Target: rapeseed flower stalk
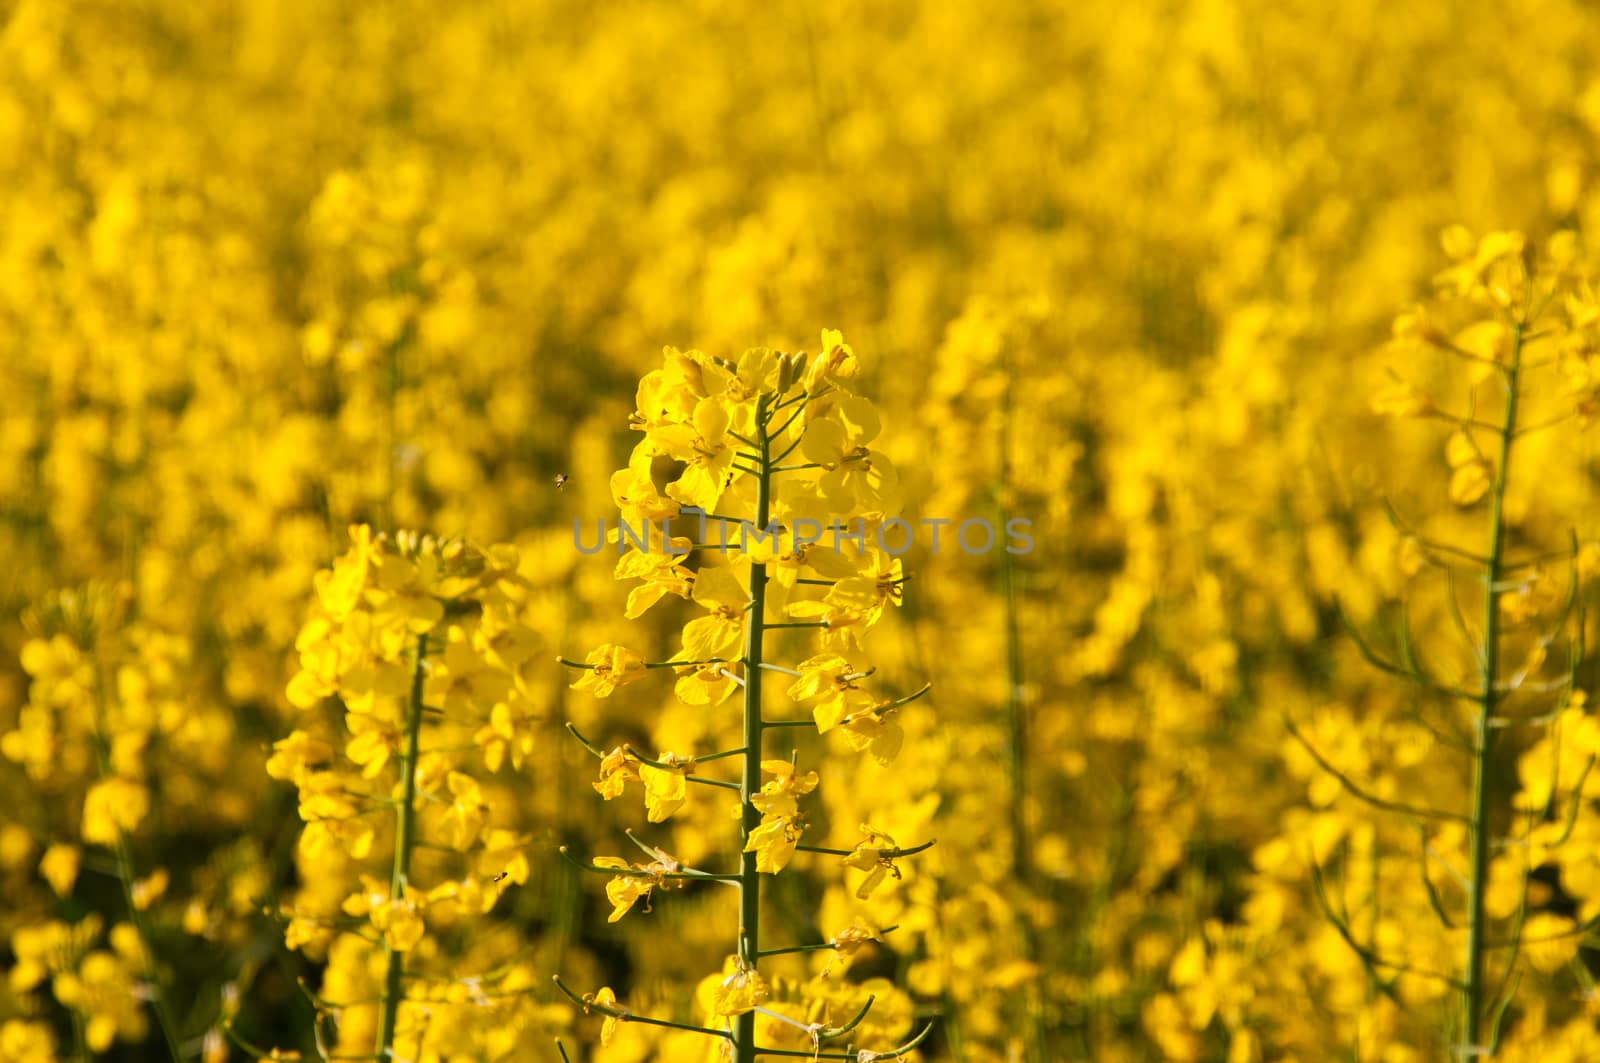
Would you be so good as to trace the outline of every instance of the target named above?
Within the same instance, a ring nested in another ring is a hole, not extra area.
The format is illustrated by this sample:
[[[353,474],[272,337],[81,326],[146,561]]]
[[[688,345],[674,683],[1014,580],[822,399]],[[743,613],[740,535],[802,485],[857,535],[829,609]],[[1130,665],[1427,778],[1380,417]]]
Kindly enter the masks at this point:
[[[316,578],[317,598],[297,644],[301,669],[289,683],[288,700],[308,714],[337,698],[346,738],[320,719],[277,742],[267,772],[298,787],[304,829],[298,845],[306,887],[286,913],[288,946],[328,956],[321,993],[312,995],[320,1044],[324,1018],[336,1019],[338,1054],[381,1060],[463,1052],[501,1059],[513,1050],[527,1014],[528,967],[513,959],[488,972],[465,969],[468,957],[448,957],[429,927],[447,928],[487,915],[504,891],[529,881],[526,840],[497,817],[494,798],[471,767],[476,758],[489,773],[521,762],[531,747],[532,704],[519,674],[538,642],[518,613],[527,590],[513,547],[478,548],[405,531],[391,537],[360,526],[351,529],[352,548]],[[385,876],[366,873],[381,847],[384,813],[393,811]],[[438,854],[426,879],[418,871],[423,850]]]
[[[981,799],[1006,807],[1006,857],[994,860],[994,883],[953,877],[941,883],[950,936],[965,935],[963,950],[990,949],[985,961],[962,970],[946,964],[944,994],[971,1002],[963,1011],[998,1013],[1009,1047],[1033,1063],[1045,1059],[1040,914],[1045,911],[1035,865],[1038,836],[1046,826],[1028,810],[1040,800],[1039,787],[1029,787],[1042,751],[1059,748],[1033,740],[1027,673],[1039,664],[1028,659],[1027,633],[1033,631],[1028,588],[1046,574],[1027,572],[1027,559],[1010,550],[1000,550],[991,565],[969,564],[944,574],[941,583],[957,585],[956,600],[991,590],[961,585],[974,576],[990,583],[997,601],[1000,642],[988,650],[996,661],[981,697],[983,708],[961,723],[962,739],[977,742],[987,721],[1002,721],[995,751],[1006,773],[977,772],[968,785],[1001,792],[983,794]],[[931,502],[947,512],[992,512],[995,527],[1007,527],[1019,513],[1044,513],[1053,527],[1070,525],[1060,487],[1078,450],[1061,438],[1048,447],[1039,436],[1060,413],[1045,414],[1046,407],[1070,399],[1071,380],[1057,380],[1047,393],[1016,388],[1020,364],[1035,356],[1036,338],[1050,311],[1042,299],[977,297],[950,323],[937,357],[941,369],[934,384],[940,451],[949,455]],[[1007,905],[989,905],[995,917],[1015,926],[977,929],[968,906],[987,889],[1005,889]],[[1051,469],[1019,469],[1018,454],[1048,452]],[[991,822],[973,824],[992,839]]]
[[[666,850],[629,835],[649,859],[643,863],[605,855],[579,865],[607,876],[613,923],[662,892],[701,882],[732,886],[738,892],[736,947],[723,969],[702,982],[704,1025],[645,1017],[622,1006],[609,986],[580,996],[556,981],[575,1003],[604,1016],[602,1043],[629,1022],[701,1034],[721,1041],[724,1057],[746,1063],[773,1051],[832,1059],[896,1058],[912,1051],[931,1029],[881,1051],[854,1045],[888,1042],[908,1018],[902,997],[887,988],[868,993],[818,977],[790,985],[762,971],[763,958],[820,950],[842,958],[887,930],[853,922],[819,945],[773,947],[763,932],[762,875],[780,875],[800,852],[838,857],[840,868],[861,872],[854,896],[864,900],[932,842],[906,846],[866,822],[851,848],[809,844],[806,799],[824,783],[823,773],[799,764],[799,748],[786,758],[770,756],[769,739],[802,729],[841,735],[846,746],[886,765],[900,753],[904,732],[897,716],[928,689],[895,698],[873,689],[872,668],[860,659],[864,638],[889,605],[901,602],[906,575],[875,532],[898,509],[899,483],[893,464],[870,446],[881,430],[875,408],[857,392],[861,361],[839,332],[826,330],[817,357],[756,348],[734,361],[670,348],[639,384],[633,427],[644,435],[611,485],[620,513],[618,578],[643,580],[628,600],[631,617],[671,594],[705,611],[683,626],[679,653],[655,663],[618,644],[601,645],[580,662],[561,660],[584,673],[572,685],[599,698],[670,668],[679,700],[708,713],[740,694],[739,746],[699,755],[670,751],[651,758],[624,744],[607,751],[568,727],[601,763],[595,789],[609,801],[639,784],[651,823],[664,822],[684,806],[695,787],[739,795],[739,870],[714,873],[687,865]],[[762,694],[768,674],[789,676],[788,696],[809,711],[798,717],[768,718]],[[773,661],[776,640],[789,630],[813,633],[818,651],[791,667]],[[630,531],[670,517],[684,532],[653,542]],[[726,759],[739,765],[737,780],[702,773],[702,766]]]
[[[1593,280],[1574,233],[1560,232],[1537,254],[1518,233],[1491,233],[1478,240],[1457,226],[1443,237],[1453,264],[1435,279],[1439,296],[1396,320],[1392,353],[1404,365],[1372,402],[1379,414],[1441,422],[1450,431],[1444,445],[1447,502],[1482,522],[1476,537],[1462,534],[1460,520],[1431,521],[1391,505],[1402,585],[1395,607],[1391,650],[1350,629],[1370,664],[1412,687],[1411,719],[1434,734],[1440,748],[1464,760],[1470,791],[1451,806],[1447,789],[1413,796],[1374,786],[1291,718],[1288,729],[1329,781],[1375,812],[1403,818],[1421,834],[1419,880],[1442,935],[1425,934],[1431,948],[1407,947],[1379,930],[1377,890],[1371,890],[1372,925],[1363,927],[1333,888],[1318,856],[1309,857],[1314,892],[1324,913],[1369,971],[1375,987],[1392,996],[1452,990],[1449,1050],[1463,1061],[1498,1053],[1526,975],[1557,973],[1575,954],[1585,929],[1563,911],[1571,902],[1589,906],[1583,882],[1562,874],[1556,894],[1536,873],[1564,866],[1562,852],[1573,838],[1593,751],[1576,677],[1591,664],[1583,588],[1592,565],[1573,537],[1566,546],[1532,537],[1519,517],[1535,504],[1535,488],[1523,485],[1539,461],[1560,453],[1547,438],[1588,418],[1595,349]],[[1453,638],[1418,641],[1414,617],[1431,609],[1448,616]],[[1438,356],[1455,368],[1429,388],[1417,383],[1426,356]],[[1385,841],[1379,833],[1364,858],[1376,884]],[[1519,765],[1524,790],[1514,789],[1512,764]]]
[[[0,750],[38,779],[49,779],[68,794],[83,788],[75,840],[59,839],[44,852],[38,870],[59,898],[72,897],[83,867],[107,870],[97,850],[111,855],[109,871],[121,886],[123,909],[109,934],[112,949],[90,949],[103,923],[95,912],[70,926],[57,920],[20,931],[12,943],[18,962],[9,979],[13,992],[32,993],[48,986],[56,1001],[71,1012],[78,1049],[106,1052],[116,1040],[139,1042],[147,1036],[146,1001],[153,1010],[170,1059],[181,1060],[181,1032],[151,946],[149,910],[166,890],[169,876],[163,867],[141,877],[135,866],[133,841],[152,812],[153,797],[163,783],[181,790],[181,778],[152,779],[152,769],[186,745],[184,732],[198,723],[183,700],[183,645],[131,617],[131,591],[126,585],[101,583],[48,595],[29,610],[25,620],[31,636],[21,652],[22,663],[34,680],[16,729],[0,738]]]

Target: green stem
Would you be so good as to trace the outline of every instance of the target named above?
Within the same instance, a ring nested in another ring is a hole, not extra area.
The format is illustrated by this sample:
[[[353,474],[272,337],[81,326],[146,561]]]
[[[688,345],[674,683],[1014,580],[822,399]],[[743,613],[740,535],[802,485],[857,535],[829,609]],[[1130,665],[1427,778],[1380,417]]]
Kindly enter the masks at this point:
[[[625,1022],[633,1022],[665,1028],[684,1030],[723,1039],[728,1038],[726,1032],[706,1027],[638,1015],[619,1007],[611,1007],[580,996],[569,987],[557,976],[553,976],[555,985],[570,1000],[588,1012],[592,1011],[599,1014],[619,1019]]]
[[[145,921],[135,902],[132,889],[135,874],[132,864],[131,852],[125,836],[120,833],[115,847],[118,866],[118,874],[129,915],[130,922],[149,955],[151,966],[149,973],[153,1007],[169,1053],[174,1063],[181,1063],[183,1058],[174,1018],[169,1007],[164,989],[154,968],[153,948]]]
[[[897,859],[918,854],[930,848],[935,844],[937,840],[930,840],[924,843],[911,847],[886,849],[879,851],[882,859]],[[795,848],[799,851],[818,853],[826,855],[849,856],[853,854],[855,850],[851,850],[829,847],[797,844]]]
[[[1464,1060],[1477,1054],[1483,1027],[1484,957],[1487,950],[1485,904],[1490,858],[1489,816],[1491,763],[1495,732],[1490,725],[1498,706],[1499,695],[1496,686],[1500,629],[1499,606],[1505,534],[1503,509],[1506,484],[1518,413],[1518,380],[1524,336],[1521,322],[1514,327],[1511,357],[1505,378],[1505,407],[1499,431],[1499,455],[1490,494],[1490,545],[1485,570],[1485,610],[1483,624],[1483,675],[1479,697],[1473,763],[1472,811],[1470,816],[1471,872],[1468,893],[1468,937],[1465,960],[1465,982],[1462,992],[1462,1036],[1459,1051]]]
[[[752,799],[761,789],[761,759],[764,723],[761,708],[764,619],[767,573],[765,566],[752,563],[750,582],[751,602],[744,655],[745,683],[743,692],[744,750],[741,790],[742,814],[742,849],[747,846],[752,833],[760,824],[761,816]],[[759,960],[760,881],[756,852],[741,852],[740,887],[740,917],[738,952],[741,961],[754,973]],[[761,466],[757,481],[756,524],[763,529],[769,526],[772,467],[770,459],[770,437],[765,427],[766,395],[757,401],[756,422],[760,427]],[[756,1056],[754,1012],[738,1016],[735,1034],[736,1063],[754,1063]]]
[[[399,443],[398,398],[402,381],[400,353],[409,340],[411,327],[408,323],[403,333],[385,347],[384,392],[385,473],[385,490],[382,505],[383,526],[392,528],[394,524],[394,506],[399,480],[397,451]]]
[[[149,966],[144,973],[148,976],[151,1001],[172,1063],[181,1063],[183,1058],[176,1023],[155,965],[154,949],[147,925],[134,899],[133,884],[137,878],[127,837],[119,825],[116,843],[112,847],[116,862],[116,873],[128,913],[128,919],[145,951]],[[111,761],[110,741],[105,737],[107,716],[106,693],[107,686],[103,670],[97,668],[95,687],[96,725],[95,746],[101,778],[106,780],[115,774]]]
[[[830,941],[821,943],[791,946],[762,950],[761,956],[765,957],[804,952],[837,950],[838,946],[835,942]],[[889,933],[899,928],[899,924],[894,924],[879,931],[879,935]]]
[[[407,721],[406,748],[402,763],[404,772],[402,797],[397,810],[396,840],[390,887],[390,902],[403,901],[415,840],[414,804],[416,792],[416,767],[419,755],[421,725],[424,715],[423,696],[426,638],[418,636]],[[379,1061],[391,1058],[399,1007],[402,1000],[405,954],[385,941],[387,971],[382,999],[381,1018],[374,1051]]]
[[[1013,868],[1016,881],[1026,896],[1032,892],[1033,879],[1032,853],[1027,821],[1028,769],[1027,756],[1029,737],[1023,694],[1024,674],[1017,572],[1014,555],[1007,549],[1000,554],[999,589],[1003,600],[1006,647],[1006,712],[1011,790],[1009,824]],[[1002,414],[998,447],[997,504],[999,527],[1007,528],[1010,520],[1011,482],[1010,429],[1014,414],[1013,376],[1008,347],[1002,349],[1002,369],[1005,380],[1001,398]],[[1043,1063],[1044,1055],[1038,994],[1030,988],[1026,1001],[1026,1042],[1028,1063]],[[1037,963],[1040,952],[1037,935],[1024,904],[1018,922],[1026,960]]]
[[[1023,676],[1014,557],[1009,551],[1000,554],[999,589],[1003,604],[1007,684],[1005,698],[1010,793],[1009,826],[1012,864],[1018,882],[1026,887],[1031,871],[1024,805],[1027,790],[1026,769],[1027,736],[1021,695]],[[997,469],[993,489],[998,521],[1003,528],[1009,520],[1010,466],[1010,426],[1013,414],[1012,381],[1009,360],[1002,349],[1003,389],[1001,395],[1001,416],[997,453]]]
[[[86,1038],[86,1026],[82,1012],[77,1009],[71,1009],[71,1019],[73,1028],[75,1059],[82,1063],[89,1063],[91,1057],[88,1050]]]
[[[1000,564],[1000,581],[1004,607],[1007,666],[1006,716],[1008,728],[1009,771],[1011,784],[1009,824],[1013,866],[1019,883],[1026,886],[1031,880],[1031,849],[1027,828],[1025,806],[1027,791],[1027,759],[1028,737],[1022,697],[1023,672],[1014,567],[1014,560],[1009,553],[1002,553]],[[1007,519],[1006,509],[1001,509],[1001,520]]]

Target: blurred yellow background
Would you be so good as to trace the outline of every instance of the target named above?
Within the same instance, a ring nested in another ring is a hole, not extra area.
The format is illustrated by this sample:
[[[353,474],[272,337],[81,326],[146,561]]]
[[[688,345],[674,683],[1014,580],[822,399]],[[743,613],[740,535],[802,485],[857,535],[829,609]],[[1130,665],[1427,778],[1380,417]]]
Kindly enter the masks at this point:
[[[441,917],[425,947],[441,972],[515,971],[503,995],[441,989],[423,1059],[554,1059],[558,1033],[575,1060],[703,1059],[708,1050],[625,1023],[609,1046],[548,982],[615,987],[637,1012],[685,1016],[731,946],[733,906],[698,887],[610,925],[601,885],[556,861],[555,846],[617,853],[624,825],[713,864],[732,839],[726,806],[700,799],[663,827],[593,792],[594,762],[562,729],[669,751],[719,732],[654,684],[595,701],[552,661],[615,640],[665,660],[688,613],[674,604],[630,623],[611,557],[573,549],[571,521],[616,518],[610,475],[627,462],[636,385],[668,344],[733,359],[750,346],[811,350],[835,327],[855,349],[912,517],[1030,518],[1037,548],[1022,557],[913,549],[904,603],[875,630],[872,661],[895,689],[934,688],[901,713],[906,748],[882,767],[823,737],[801,743],[820,768],[817,843],[855,845],[857,822],[938,844],[862,903],[831,863],[796,867],[768,887],[772,924],[797,941],[833,934],[858,909],[896,930],[839,978],[886,980],[881,1049],[933,1016],[923,1060],[1425,1060],[1459,1049],[1462,934],[1434,916],[1461,912],[1470,844],[1461,823],[1386,814],[1350,794],[1330,765],[1384,800],[1470,813],[1471,773],[1414,687],[1367,664],[1339,616],[1391,647],[1397,603],[1411,605],[1415,642],[1444,674],[1470,676],[1475,661],[1437,584],[1417,585],[1416,530],[1484,553],[1487,503],[1465,496],[1447,426],[1377,418],[1371,400],[1400,383],[1493,423],[1501,401],[1459,361],[1390,328],[1490,231],[1525,232],[1529,258],[1561,269],[1561,363],[1526,384],[1530,424],[1594,402],[1593,235],[1600,221],[1600,8],[1574,0],[1276,3],[1217,0],[850,4],[0,0],[0,935],[0,1059],[168,1059],[145,982],[162,983],[185,1057],[246,1058],[241,1042],[316,1055],[315,1014],[367,962],[353,934],[283,943],[294,910],[337,916],[361,869],[386,879],[386,852],[307,856],[292,787],[266,774],[272,745],[301,727],[342,748],[341,714],[287,697],[317,574],[348,548],[351,523],[517,545],[530,633],[516,758],[464,756],[503,837],[532,871],[471,929]],[[1490,936],[1532,935],[1489,963],[1490,989],[1511,988],[1497,1059],[1600,1059],[1588,919],[1600,913],[1600,777],[1545,717],[1583,725],[1595,626],[1562,602],[1595,603],[1597,436],[1581,416],[1519,441],[1504,492],[1508,549],[1551,560],[1517,576],[1518,624],[1572,618],[1541,676],[1571,684],[1525,707],[1489,765],[1495,831],[1528,817],[1567,824],[1566,856],[1508,843],[1493,854]],[[372,1007],[326,1042],[365,1052]],[[773,966],[794,978],[824,963],[803,953]]]

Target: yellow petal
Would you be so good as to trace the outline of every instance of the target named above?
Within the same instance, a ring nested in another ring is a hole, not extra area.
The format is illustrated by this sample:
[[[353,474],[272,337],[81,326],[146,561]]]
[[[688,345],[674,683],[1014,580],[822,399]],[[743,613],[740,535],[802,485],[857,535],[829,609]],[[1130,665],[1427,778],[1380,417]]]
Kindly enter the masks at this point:
[[[1451,501],[1462,507],[1470,506],[1482,499],[1488,492],[1492,484],[1488,464],[1481,461],[1476,461],[1456,469],[1451,478],[1449,489],[1449,496]]]

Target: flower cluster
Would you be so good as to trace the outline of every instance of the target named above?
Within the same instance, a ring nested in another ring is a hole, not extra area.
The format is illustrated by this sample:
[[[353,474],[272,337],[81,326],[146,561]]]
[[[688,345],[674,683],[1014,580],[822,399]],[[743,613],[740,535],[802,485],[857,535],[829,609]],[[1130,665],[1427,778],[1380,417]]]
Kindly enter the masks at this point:
[[[643,1022],[720,1039],[732,1059],[751,1060],[769,1047],[806,1045],[821,1058],[852,1058],[855,1043],[891,1048],[905,1032],[904,995],[884,989],[882,1010],[869,1022],[875,994],[841,992],[826,970],[777,992],[762,963],[782,954],[827,951],[833,960],[882,937],[872,925],[851,921],[823,943],[764,949],[776,927],[807,927],[812,917],[762,911],[762,876],[783,873],[798,852],[839,856],[841,866],[866,872],[854,895],[866,899],[887,876],[902,877],[895,859],[929,847],[900,848],[883,832],[863,825],[866,840],[846,849],[818,845],[806,805],[827,771],[799,767],[802,731],[843,734],[849,751],[867,751],[881,765],[893,762],[902,744],[900,708],[926,691],[898,698],[874,692],[871,668],[861,656],[864,637],[890,604],[900,604],[905,579],[900,566],[863,535],[843,550],[805,542],[798,525],[847,518],[871,528],[896,512],[898,480],[893,463],[869,446],[879,433],[878,415],[858,392],[861,361],[839,332],[825,329],[817,356],[752,348],[735,361],[670,348],[640,383],[632,424],[643,436],[610,483],[624,522],[679,519],[694,532],[668,538],[678,549],[648,560],[646,545],[618,541],[617,579],[640,581],[628,597],[628,614],[642,613],[670,595],[683,599],[692,617],[681,627],[679,652],[657,663],[614,643],[591,650],[573,687],[602,698],[667,668],[674,673],[679,712],[701,717],[705,734],[737,733],[744,744],[694,756],[670,751],[649,759],[623,744],[605,752],[571,730],[601,761],[596,791],[609,800],[640,783],[650,824],[666,822],[684,807],[693,788],[738,794],[741,850],[738,871],[708,872],[688,865],[662,848],[634,840],[655,859],[644,865],[605,855],[583,866],[612,876],[606,888],[614,923],[658,889],[705,881],[734,886],[738,895],[736,949],[722,972],[707,977],[706,1025],[643,1019],[621,1007],[610,988],[574,1000],[607,1016],[601,1039],[610,1043],[619,1022]],[[772,674],[791,677],[788,699],[802,714],[766,715],[762,680]],[[791,667],[775,662],[778,642],[790,633],[814,638],[820,652]],[[756,531],[736,539],[705,530],[729,523]],[[718,710],[734,693],[742,693],[742,720]],[[737,780],[716,777],[711,762],[741,765]],[[770,742],[791,737],[788,759],[770,757]],[[893,1051],[908,1052],[926,1031]]]
[[[296,643],[301,668],[289,683],[288,699],[312,720],[276,743],[266,772],[297,787],[304,826],[296,852],[304,883],[286,914],[286,945],[327,958],[322,991],[314,999],[320,1015],[335,1021],[337,1051],[422,1058],[425,1052],[504,1057],[516,1048],[531,973],[525,962],[502,963],[491,976],[468,965],[483,962],[483,949],[446,948],[447,933],[489,914],[506,891],[530,880],[527,840],[500,816],[484,779],[508,765],[519,768],[532,746],[537,706],[522,681],[521,667],[539,645],[536,634],[519,618],[528,587],[513,547],[479,548],[411,533],[377,536],[365,525],[352,528],[350,549],[316,579],[316,601]],[[342,727],[320,711],[335,705]]]
[[[1421,836],[1416,854],[1383,853],[1386,829],[1380,818],[1349,855],[1328,849],[1308,860],[1317,902],[1362,966],[1437,1009],[1449,989],[1456,992],[1452,1033],[1462,1057],[1499,1051],[1508,1014],[1521,1019],[1517,987],[1524,976],[1551,978],[1575,961],[1583,932],[1568,910],[1593,910],[1584,875],[1567,871],[1587,863],[1582,842],[1567,848],[1586,821],[1582,797],[1590,749],[1578,679],[1587,652],[1582,588],[1597,572],[1569,526],[1566,543],[1541,537],[1554,519],[1529,528],[1516,512],[1539,503],[1529,472],[1552,466],[1567,430],[1588,417],[1588,366],[1594,356],[1594,268],[1573,231],[1558,232],[1537,252],[1519,232],[1493,232],[1477,238],[1455,225],[1441,239],[1451,265],[1435,277],[1436,299],[1398,317],[1388,355],[1415,372],[1434,371],[1423,386],[1396,369],[1372,404],[1378,413],[1444,424],[1444,495],[1452,510],[1444,520],[1389,505],[1400,538],[1393,553],[1400,578],[1394,608],[1379,615],[1394,650],[1356,634],[1361,653],[1379,670],[1410,686],[1410,695],[1393,718],[1410,731],[1393,762],[1424,772],[1453,753],[1470,785],[1453,794],[1448,783],[1394,793],[1370,788],[1375,741],[1341,741],[1337,729],[1310,738],[1291,723],[1303,775],[1323,791],[1322,804],[1346,795],[1376,817],[1394,816]],[[1411,860],[1426,896],[1404,891],[1415,914],[1405,939],[1386,931],[1375,913],[1393,903],[1382,886]],[[1331,899],[1324,865],[1346,859],[1368,869],[1372,884],[1356,905]],[[1415,626],[1430,614],[1449,618],[1421,642]],[[1372,912],[1364,940],[1355,928],[1365,909]],[[1536,1038],[1548,1017],[1522,1024]],[[1441,749],[1429,751],[1423,730],[1439,736]],[[1507,786],[1513,759],[1522,790]],[[1475,536],[1461,528],[1474,517],[1482,523]],[[1459,869],[1437,884],[1436,870]]]
[[[152,1009],[169,1046],[177,1038],[174,1020],[151,944],[152,930],[179,930],[189,947],[207,951],[202,939],[216,937],[208,911],[216,894],[197,883],[185,899],[166,895],[172,878],[166,867],[148,865],[150,849],[142,840],[158,801],[163,813],[234,824],[245,809],[207,801],[208,788],[227,771],[232,727],[220,709],[196,702],[188,680],[189,644],[130,614],[133,600],[126,585],[100,583],[47,595],[28,610],[25,621],[30,634],[19,655],[32,684],[14,728],[0,737],[0,750],[35,780],[67,798],[57,807],[20,817],[6,828],[7,864],[18,864],[34,851],[34,837],[49,838],[35,869],[64,907],[82,917],[72,924],[56,920],[19,928],[11,941],[17,964],[10,970],[10,990],[26,997],[47,993],[81,1025],[87,1045],[101,1053],[118,1040],[141,1042],[151,1029]],[[120,897],[106,917],[118,920],[109,932],[110,949],[90,949],[103,924],[102,914],[85,908],[98,893],[93,879],[107,875],[121,886]]]

